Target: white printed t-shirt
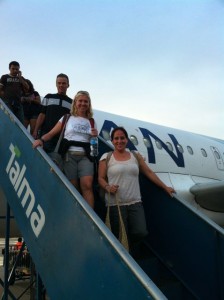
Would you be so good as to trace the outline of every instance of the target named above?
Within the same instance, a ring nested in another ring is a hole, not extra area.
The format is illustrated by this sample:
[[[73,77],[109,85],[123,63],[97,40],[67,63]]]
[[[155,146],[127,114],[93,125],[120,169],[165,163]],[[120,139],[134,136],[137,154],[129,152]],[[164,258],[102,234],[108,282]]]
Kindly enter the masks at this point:
[[[91,125],[89,119],[77,116],[70,116],[66,125],[65,131],[64,134],[64,138],[68,140],[84,142],[89,142],[91,135]],[[78,151],[82,152],[85,150],[81,147],[71,146],[68,151]],[[63,117],[58,121],[62,123]],[[96,125],[94,121],[94,126],[96,129]]]

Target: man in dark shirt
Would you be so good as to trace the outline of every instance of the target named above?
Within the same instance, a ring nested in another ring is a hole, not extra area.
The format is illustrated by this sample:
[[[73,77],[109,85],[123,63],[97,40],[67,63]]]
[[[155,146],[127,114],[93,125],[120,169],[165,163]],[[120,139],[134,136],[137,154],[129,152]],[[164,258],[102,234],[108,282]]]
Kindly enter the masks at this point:
[[[13,61],[9,63],[9,69],[10,73],[8,74],[2,75],[0,81],[0,93],[4,102],[21,122],[22,123],[24,123],[24,118],[23,107],[21,103],[21,97],[23,93],[24,88],[29,88],[29,87],[20,70],[20,66],[18,62],[14,61]]]
[[[71,104],[73,100],[66,95],[69,84],[69,79],[67,75],[61,73],[57,76],[56,81],[56,86],[59,93],[53,94],[47,94],[42,101],[41,111],[37,119],[36,125],[33,133],[33,137],[35,138],[39,137],[37,132],[41,131],[41,136],[50,131],[56,124],[63,115],[70,113]],[[43,147],[46,152],[49,153],[53,152],[56,146],[59,136],[56,136],[49,141],[45,143]]]

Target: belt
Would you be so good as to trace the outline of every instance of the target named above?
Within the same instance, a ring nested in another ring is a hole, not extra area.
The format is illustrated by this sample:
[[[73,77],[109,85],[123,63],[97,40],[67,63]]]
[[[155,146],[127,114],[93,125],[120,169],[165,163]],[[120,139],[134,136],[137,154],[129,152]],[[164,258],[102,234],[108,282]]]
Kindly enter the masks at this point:
[[[86,153],[85,152],[77,151],[69,151],[69,154],[77,156],[86,156]]]

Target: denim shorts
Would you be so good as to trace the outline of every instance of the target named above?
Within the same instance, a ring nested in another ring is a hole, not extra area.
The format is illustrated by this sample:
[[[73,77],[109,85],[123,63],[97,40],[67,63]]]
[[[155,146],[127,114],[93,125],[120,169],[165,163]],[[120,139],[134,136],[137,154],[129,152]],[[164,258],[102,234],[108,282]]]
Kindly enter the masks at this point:
[[[66,158],[64,161],[64,172],[66,176],[69,180],[76,179],[78,179],[85,176],[93,176],[94,172],[94,167],[93,162],[90,161],[86,155],[76,155],[72,154],[69,152],[67,152],[66,157]]]

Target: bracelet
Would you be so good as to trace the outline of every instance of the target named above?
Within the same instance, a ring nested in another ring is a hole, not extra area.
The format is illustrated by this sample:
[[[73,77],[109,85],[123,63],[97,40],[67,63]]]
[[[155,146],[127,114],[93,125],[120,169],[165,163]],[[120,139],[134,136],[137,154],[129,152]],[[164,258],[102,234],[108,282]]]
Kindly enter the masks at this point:
[[[38,139],[42,141],[43,144],[45,142],[42,138]]]

